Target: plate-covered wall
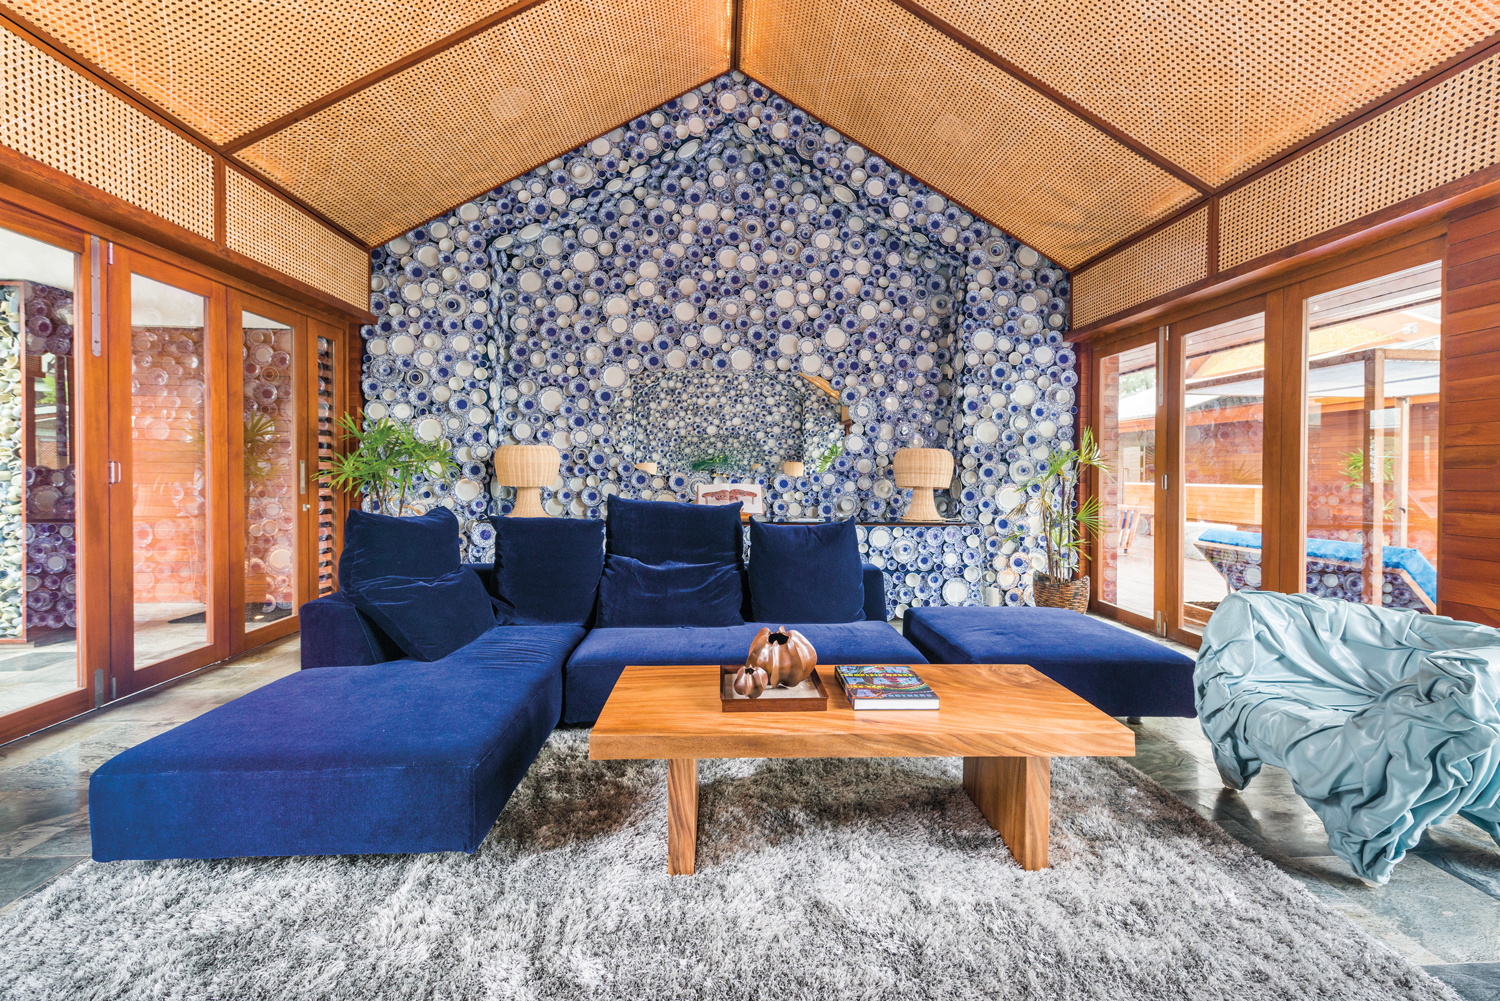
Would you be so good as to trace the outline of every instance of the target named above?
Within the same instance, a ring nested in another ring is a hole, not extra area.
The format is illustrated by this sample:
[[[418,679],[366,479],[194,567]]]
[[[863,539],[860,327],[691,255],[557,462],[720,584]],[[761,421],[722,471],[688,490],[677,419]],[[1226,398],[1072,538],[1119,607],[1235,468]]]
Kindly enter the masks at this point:
[[[894,521],[910,500],[892,481],[891,456],[903,446],[945,447],[955,452],[955,483],[938,497],[941,511],[969,527],[933,539],[937,579],[907,589],[899,606],[983,600],[1026,601],[1030,540],[1000,545],[1010,527],[994,496],[1074,438],[1076,375],[1067,344],[1069,276],[1052,263],[740,74],[728,74],[373,251],[371,308],[380,322],[364,329],[366,416],[409,423],[424,439],[449,442],[461,464],[457,477],[421,485],[414,509],[442,503],[460,512],[471,560],[488,560],[493,548],[487,513],[509,511],[512,491],[494,484],[489,458],[498,443],[550,442],[562,452],[561,476],[542,498],[553,515],[600,516],[611,494],[688,501],[713,472],[694,470],[673,447],[685,422],[708,423],[732,445],[753,464],[732,477],[765,485],[768,509],[780,517]],[[777,380],[795,394],[819,393],[806,376],[825,383],[849,410],[848,432],[837,449],[809,448],[801,426],[766,413],[774,391],[741,399],[733,387]],[[804,474],[788,476],[781,464],[807,459]],[[898,570],[900,554],[872,550],[866,549]],[[672,457],[653,473],[637,464]]]

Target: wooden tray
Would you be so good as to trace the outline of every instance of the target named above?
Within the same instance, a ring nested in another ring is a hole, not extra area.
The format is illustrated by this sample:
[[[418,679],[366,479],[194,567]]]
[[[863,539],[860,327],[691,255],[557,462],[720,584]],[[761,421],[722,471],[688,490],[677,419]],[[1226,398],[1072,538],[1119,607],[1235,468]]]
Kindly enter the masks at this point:
[[[736,665],[725,674],[721,668],[721,708],[723,712],[794,712],[827,711],[828,692],[815,668],[810,677],[794,688],[767,689],[759,698],[751,699],[734,692],[732,685]]]

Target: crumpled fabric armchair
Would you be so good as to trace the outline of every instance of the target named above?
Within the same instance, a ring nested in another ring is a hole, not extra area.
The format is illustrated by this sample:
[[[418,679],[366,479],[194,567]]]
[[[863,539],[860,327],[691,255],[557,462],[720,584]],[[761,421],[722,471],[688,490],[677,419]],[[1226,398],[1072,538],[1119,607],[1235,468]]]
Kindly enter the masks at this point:
[[[1225,784],[1242,790],[1267,762],[1287,769],[1297,791],[1323,820],[1332,850],[1364,878],[1382,884],[1427,827],[1458,813],[1500,841],[1500,630],[1409,610],[1391,610],[1311,596],[1240,590],[1224,600],[1208,622],[1194,676],[1198,713]]]

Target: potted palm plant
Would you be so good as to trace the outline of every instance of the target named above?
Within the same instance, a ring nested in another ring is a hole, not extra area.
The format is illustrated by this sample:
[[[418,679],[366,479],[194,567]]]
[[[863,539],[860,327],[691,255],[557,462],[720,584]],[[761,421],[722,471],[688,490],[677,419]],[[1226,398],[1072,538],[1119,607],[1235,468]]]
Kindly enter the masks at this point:
[[[370,498],[376,512],[398,517],[405,512],[408,494],[420,478],[443,479],[458,467],[449,447],[443,441],[427,442],[418,437],[410,427],[385,419],[361,427],[346,413],[339,419],[338,427],[357,444],[355,448],[334,458],[331,482],[340,489],[349,492],[362,492]]]
[[[1090,429],[1085,429],[1076,448],[1054,450],[1045,466],[1014,489],[1020,495],[1003,515],[1019,523],[1004,540],[1017,542],[1032,535],[1040,540],[1047,570],[1033,573],[1034,604],[1045,607],[1064,607],[1083,613],[1087,608],[1090,581],[1087,575],[1075,576],[1088,537],[1102,530],[1101,506],[1096,496],[1087,497],[1081,504],[1076,501],[1077,484],[1084,469],[1095,468],[1108,475],[1101,450]]]

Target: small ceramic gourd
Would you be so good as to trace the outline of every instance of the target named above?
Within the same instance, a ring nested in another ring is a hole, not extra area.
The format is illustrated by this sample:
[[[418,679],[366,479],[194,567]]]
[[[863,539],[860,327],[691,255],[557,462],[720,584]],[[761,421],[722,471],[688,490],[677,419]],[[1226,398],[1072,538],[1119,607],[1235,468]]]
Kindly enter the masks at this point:
[[[732,681],[733,690],[740,695],[752,699],[759,697],[768,686],[768,677],[764,669],[747,664],[738,667]]]
[[[763,670],[767,678],[766,688],[774,688],[780,685],[794,687],[810,676],[817,663],[817,653],[812,645],[802,633],[781,627],[774,631],[763,627],[752,641],[746,660],[747,667]]]

